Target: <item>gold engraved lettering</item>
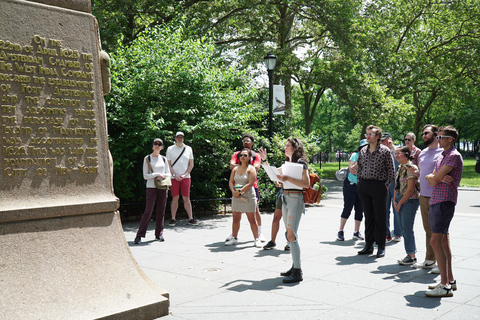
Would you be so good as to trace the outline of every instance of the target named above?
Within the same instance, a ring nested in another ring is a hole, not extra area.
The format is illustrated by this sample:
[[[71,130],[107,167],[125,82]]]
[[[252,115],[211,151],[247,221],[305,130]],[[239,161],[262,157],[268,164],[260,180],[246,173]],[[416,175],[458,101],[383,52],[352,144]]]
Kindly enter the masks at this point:
[[[15,126],[8,126],[2,125],[2,133],[7,134],[31,134],[32,132],[32,128],[28,127],[23,127],[19,126],[13,127]]]
[[[32,114],[51,115],[67,115],[66,109],[64,108],[59,108],[39,107],[26,107],[25,115],[26,114]]]
[[[3,154],[6,155],[12,156],[27,155],[27,150],[25,146],[18,147],[16,146],[4,146],[3,149]]]
[[[79,165],[80,173],[85,174],[99,173],[98,172],[98,167],[96,166],[90,166],[90,167]]]
[[[67,175],[71,173],[71,170],[65,167],[57,166],[55,168],[55,175]]]
[[[98,164],[98,158],[96,157],[87,157],[87,164],[95,165]]]
[[[35,87],[23,84],[21,86],[21,92],[23,93],[36,94],[40,94],[42,90],[42,87]]]
[[[15,113],[15,106],[11,106],[3,105],[1,107],[2,112],[5,113]]]
[[[40,46],[39,45],[36,51],[37,54],[41,54],[53,56],[58,56],[58,54],[57,49],[49,48],[47,48]]]
[[[15,95],[2,95],[2,97],[1,102],[4,103],[17,103],[18,101],[18,97]]]
[[[86,148],[87,154],[88,155],[97,155],[97,150],[96,146],[95,148],[87,148],[89,147]]]
[[[47,157],[43,158],[4,158],[4,162],[5,166],[13,166],[18,167],[25,166],[56,165],[57,163],[57,159],[55,158],[50,158]]]
[[[32,73],[36,73],[37,69],[37,68],[38,67],[25,64],[21,65],[17,62],[15,62],[15,65],[17,72]]]
[[[16,117],[14,116],[2,116],[2,123],[6,123],[15,124],[16,122]]]
[[[0,71],[12,71],[12,64],[6,63],[5,63],[2,61],[0,61]],[[1,53],[0,51],[0,55],[1,57]]]
[[[43,74],[53,76],[58,76],[58,73],[56,69],[54,68],[49,68],[41,66],[39,66],[38,69],[38,74]]]
[[[45,77],[39,77],[33,76],[34,83],[37,84],[45,84]]]
[[[50,137],[45,137],[41,138],[35,137],[31,137],[30,144],[37,145],[41,145],[39,144],[46,145],[83,145],[84,141],[83,138],[72,138]]]
[[[96,129],[86,128],[67,128],[59,126],[55,126],[51,129],[53,129],[53,133],[64,135],[71,135],[69,136],[76,135],[96,135]]]
[[[20,137],[13,137],[9,138],[5,137],[2,137],[3,143],[6,144],[22,144],[22,141]]]
[[[25,96],[25,98],[26,102],[30,104],[34,104],[37,105],[39,100],[39,98],[37,97]]]
[[[79,90],[65,89],[61,89],[57,87],[55,87],[53,94],[56,95],[66,96],[83,97],[87,97],[91,98],[94,97],[94,91],[85,91]]]
[[[44,60],[43,57],[39,57],[27,55],[19,54],[5,53],[4,51],[0,51],[0,60],[16,62],[31,63],[39,64],[43,64]]]
[[[0,84],[0,91],[7,92],[9,92],[11,88],[11,85],[9,84]],[[1,77],[1,73],[0,75]]]
[[[83,148],[70,148],[72,147],[68,148],[68,154],[73,155],[71,154],[76,155],[83,155],[84,153],[84,152]]]
[[[49,124],[56,125],[60,125],[63,123],[63,119],[61,118],[38,117],[32,117],[24,116],[23,120],[25,124],[40,124],[44,125]]]
[[[22,176],[26,176],[27,169],[20,169],[7,167],[4,171],[5,173],[5,175],[12,177]]]

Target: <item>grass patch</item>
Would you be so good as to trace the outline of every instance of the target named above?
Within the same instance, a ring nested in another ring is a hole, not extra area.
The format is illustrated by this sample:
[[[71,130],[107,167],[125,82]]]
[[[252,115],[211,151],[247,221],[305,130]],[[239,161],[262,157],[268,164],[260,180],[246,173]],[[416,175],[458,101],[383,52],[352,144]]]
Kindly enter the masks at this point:
[[[475,173],[475,169],[476,159],[464,159],[464,166],[463,170],[462,179],[459,186],[466,187],[475,187],[480,188],[480,174]],[[322,179],[336,179],[335,173],[339,168],[338,162],[333,163],[322,163],[320,168],[320,164],[311,164],[311,165],[319,175]],[[348,166],[348,162],[342,162],[340,165],[341,168]]]

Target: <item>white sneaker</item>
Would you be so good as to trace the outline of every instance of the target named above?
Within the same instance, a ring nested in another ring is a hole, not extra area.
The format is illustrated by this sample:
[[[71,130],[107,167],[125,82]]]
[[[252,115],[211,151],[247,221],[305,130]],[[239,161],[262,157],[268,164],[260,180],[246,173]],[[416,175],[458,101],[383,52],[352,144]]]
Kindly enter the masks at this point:
[[[435,274],[440,274],[440,272],[438,266],[434,267],[430,272],[430,273]]]
[[[421,263],[417,263],[413,265],[414,268],[423,269],[432,269],[436,267],[436,262],[431,260],[425,260],[425,261]]]
[[[425,295],[428,297],[452,297],[453,295],[452,288],[446,288],[443,284],[439,283],[434,289],[429,291],[425,292]]]
[[[262,243],[260,239],[258,238],[256,239],[255,239],[254,243],[254,247],[260,248],[262,247]]]
[[[258,239],[262,242],[266,242],[266,240],[261,232],[258,237]]]
[[[229,241],[233,239],[233,235],[232,234],[228,236],[225,241]]]
[[[234,245],[238,243],[238,240],[232,237],[232,239],[228,240],[225,242],[225,246],[229,246]]]
[[[457,284],[455,279],[453,282],[449,282],[451,287],[453,291],[456,291],[457,289]],[[442,283],[437,283],[436,285],[432,285],[428,286],[428,289],[432,290],[439,286]]]

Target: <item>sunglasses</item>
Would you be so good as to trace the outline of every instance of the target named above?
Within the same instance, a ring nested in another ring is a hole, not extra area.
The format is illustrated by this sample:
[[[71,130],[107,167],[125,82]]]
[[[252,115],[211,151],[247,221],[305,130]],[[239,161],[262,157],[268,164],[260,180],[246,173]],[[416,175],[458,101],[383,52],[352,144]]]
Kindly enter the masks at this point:
[[[248,154],[241,154],[238,156],[243,157],[248,157]]]
[[[425,136],[433,132],[425,132],[421,134],[423,135],[421,136]]]
[[[411,142],[412,140],[413,139],[405,138],[404,141],[408,141]]]
[[[154,143],[155,146],[162,146],[162,144],[160,143]]]
[[[444,138],[451,138],[449,137],[454,138],[450,136],[440,135],[436,137],[438,141],[440,141]]]

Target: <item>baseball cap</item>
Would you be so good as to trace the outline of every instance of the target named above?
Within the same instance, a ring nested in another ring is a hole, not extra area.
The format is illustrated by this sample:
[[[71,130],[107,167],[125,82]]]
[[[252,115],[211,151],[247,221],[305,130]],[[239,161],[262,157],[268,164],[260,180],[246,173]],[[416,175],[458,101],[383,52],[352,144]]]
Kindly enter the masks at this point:
[[[388,138],[392,138],[392,137],[388,132],[384,132],[382,135],[381,139],[382,141]]]
[[[175,137],[180,136],[178,135],[184,136],[184,133],[180,131],[178,131],[175,136]]]
[[[159,138],[155,138],[153,142],[153,143],[158,142],[160,142],[163,146],[163,141]]]

